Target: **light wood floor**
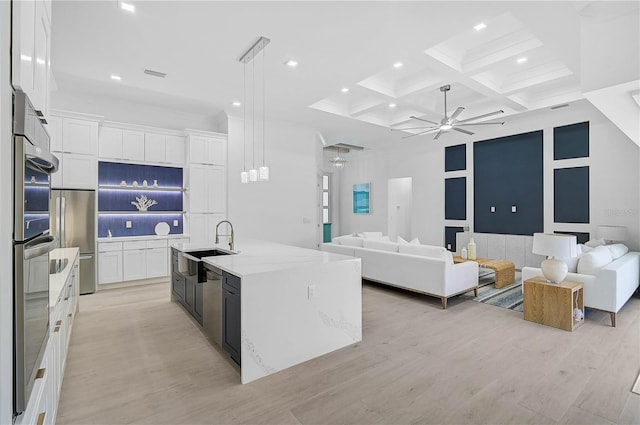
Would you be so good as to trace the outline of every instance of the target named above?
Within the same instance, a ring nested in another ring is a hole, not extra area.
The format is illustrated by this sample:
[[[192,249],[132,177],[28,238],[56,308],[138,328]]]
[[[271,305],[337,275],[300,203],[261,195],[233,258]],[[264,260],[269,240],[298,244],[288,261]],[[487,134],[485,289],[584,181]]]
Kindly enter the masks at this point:
[[[629,392],[640,368],[640,299],[632,298],[618,315],[618,328],[609,327],[609,314],[588,311],[586,324],[572,333],[524,321],[521,313],[458,298],[451,299],[447,310],[440,309],[440,300],[367,284],[363,286],[363,342],[245,385],[240,384],[238,375],[211,345],[179,306],[169,302],[168,283],[105,291],[79,298],[81,311],[74,325],[57,420],[57,424],[233,424],[237,423],[300,424],[344,423],[365,424],[445,423],[520,424],[640,424],[640,396]]]

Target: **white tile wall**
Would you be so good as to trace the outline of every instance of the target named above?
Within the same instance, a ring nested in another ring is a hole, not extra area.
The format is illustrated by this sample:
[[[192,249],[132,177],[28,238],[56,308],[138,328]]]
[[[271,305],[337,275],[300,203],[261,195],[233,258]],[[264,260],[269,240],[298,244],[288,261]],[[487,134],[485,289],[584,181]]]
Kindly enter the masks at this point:
[[[517,270],[525,266],[538,267],[545,258],[544,256],[533,254],[532,251],[533,236],[490,234],[462,232],[456,234],[456,241],[457,255],[460,255],[461,249],[467,245],[472,235],[476,244],[477,257],[482,257],[507,260],[513,262]]]

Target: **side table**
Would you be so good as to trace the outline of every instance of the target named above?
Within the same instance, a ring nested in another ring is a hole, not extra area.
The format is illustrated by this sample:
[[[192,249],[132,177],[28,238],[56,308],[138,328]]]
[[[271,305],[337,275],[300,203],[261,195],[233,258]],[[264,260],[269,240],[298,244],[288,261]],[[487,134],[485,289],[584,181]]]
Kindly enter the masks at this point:
[[[548,282],[543,276],[538,276],[523,282],[524,294],[524,319],[530,321],[550,326],[569,331],[574,330],[583,324],[584,320],[576,321],[573,318],[573,309],[577,307],[584,312],[584,296],[583,283],[570,281],[566,280],[558,284]]]

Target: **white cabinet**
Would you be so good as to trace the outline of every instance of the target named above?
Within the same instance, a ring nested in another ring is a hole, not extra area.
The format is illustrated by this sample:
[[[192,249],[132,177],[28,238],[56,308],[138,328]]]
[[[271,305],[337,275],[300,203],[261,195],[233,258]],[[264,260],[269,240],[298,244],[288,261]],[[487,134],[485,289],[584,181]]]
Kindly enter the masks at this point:
[[[56,116],[49,117],[47,129],[50,135],[50,149],[60,162],[58,171],[52,175],[51,182],[53,188],[82,189],[96,189],[98,164],[97,160],[98,146],[98,121]]]
[[[188,136],[189,140],[189,159],[192,164],[222,165],[226,165],[226,137],[221,135],[213,137],[209,137],[198,135],[193,135],[191,134]]]
[[[146,249],[138,249],[134,250],[127,250],[123,251],[123,280],[126,281],[144,279],[146,278]]]
[[[151,248],[147,249],[146,254],[146,277],[149,278],[159,277],[163,277],[168,275],[168,252],[166,247],[162,248]]]
[[[62,128],[62,117],[52,115],[47,119],[47,123],[46,127],[48,132],[50,136],[50,151],[61,152],[63,151]]]
[[[98,257],[98,267],[99,275],[98,284],[108,284],[123,281],[123,254],[121,250],[116,251],[111,251],[99,252]],[[100,248],[98,249],[103,249],[103,244],[99,244]]]
[[[144,156],[146,161],[162,163],[168,163],[180,165],[183,165],[185,160],[185,152],[184,137],[154,133],[145,133],[145,143]]]
[[[49,86],[48,82],[50,61],[50,35],[51,21],[50,10],[44,1],[25,0],[12,2],[12,52],[12,85],[24,91],[31,101],[35,109],[44,117],[48,118],[48,108]]]
[[[86,155],[67,153],[62,153],[62,158],[61,165],[58,172],[52,175],[56,177],[51,186],[55,187],[81,189],[95,189],[97,186],[97,162],[95,157]],[[55,152],[54,155],[59,156]]]
[[[218,214],[204,213],[202,214],[189,214],[189,224],[190,242],[195,244],[200,243],[214,243],[215,239],[215,227],[220,221],[225,219],[225,214]],[[220,240],[225,241],[226,237]]]
[[[101,127],[100,132],[98,153],[100,158],[113,159],[120,159],[136,161],[143,161],[145,153],[145,133],[141,131],[130,130],[126,130],[118,128],[108,127]]]
[[[225,168],[220,166],[196,165],[191,165],[189,172],[189,190],[187,196],[191,213],[225,213],[226,209],[226,187]]]
[[[97,155],[98,137],[98,123],[94,121],[90,121],[70,118],[63,118],[62,123],[63,152],[90,155]]]

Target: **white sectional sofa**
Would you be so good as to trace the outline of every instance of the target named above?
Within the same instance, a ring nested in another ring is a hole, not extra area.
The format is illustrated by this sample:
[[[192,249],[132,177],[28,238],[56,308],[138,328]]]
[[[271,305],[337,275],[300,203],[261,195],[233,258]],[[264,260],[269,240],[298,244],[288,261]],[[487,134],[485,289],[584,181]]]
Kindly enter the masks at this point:
[[[589,269],[579,263],[583,261],[584,253],[573,265],[569,264],[569,273],[566,279],[572,281],[582,282],[584,286],[584,307],[610,312],[612,327],[616,326],[617,313],[631,297],[640,284],[640,252],[628,252],[627,253],[600,267],[591,263]],[[524,267],[522,271],[522,281],[542,275],[540,268]]]
[[[478,264],[474,262],[469,262],[454,264],[452,254],[444,248],[432,246],[415,244],[400,244],[377,238],[367,238],[352,236],[336,238],[330,243],[321,244],[321,250],[361,258],[362,264],[362,278],[441,298],[442,308],[446,310],[448,298],[473,290],[477,297],[478,283]]]

